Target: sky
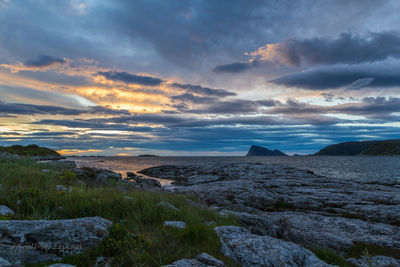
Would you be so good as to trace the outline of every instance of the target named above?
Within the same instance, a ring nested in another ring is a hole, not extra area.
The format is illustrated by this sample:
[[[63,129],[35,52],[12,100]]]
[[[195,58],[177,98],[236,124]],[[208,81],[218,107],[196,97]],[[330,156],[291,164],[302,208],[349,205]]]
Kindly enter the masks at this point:
[[[400,15],[400,1],[350,0],[323,1],[291,0],[246,1],[180,0],[0,0],[0,145],[37,144],[55,149],[65,155],[128,155],[151,154],[177,156],[211,156],[244,155],[252,144],[281,150],[289,154],[308,154],[334,143],[357,140],[379,140],[400,138]]]

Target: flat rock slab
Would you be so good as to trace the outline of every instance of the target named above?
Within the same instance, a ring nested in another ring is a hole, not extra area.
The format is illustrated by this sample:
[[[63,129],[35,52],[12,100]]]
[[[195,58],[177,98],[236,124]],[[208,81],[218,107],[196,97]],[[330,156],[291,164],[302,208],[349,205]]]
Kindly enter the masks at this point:
[[[223,262],[206,253],[202,253],[197,255],[195,259],[183,259],[175,262],[171,264],[162,266],[163,267],[224,267],[225,265]]]
[[[400,255],[400,227],[381,223],[373,223],[362,220],[331,216],[324,216],[317,214],[287,211],[288,212],[267,212],[256,215],[241,212],[231,212],[238,220],[243,225],[255,232],[281,238],[308,247],[313,247],[317,246],[330,248],[343,253],[347,252],[350,247],[358,243],[371,244],[394,249],[399,249]]]
[[[389,257],[383,256],[375,256],[370,258],[370,262],[372,266],[381,267],[400,267],[400,260],[397,260]],[[353,258],[346,260],[350,263],[357,267],[369,267],[371,266],[368,261],[365,257],[363,257],[359,259],[355,259]]]
[[[29,264],[52,260],[59,260],[65,256],[84,252],[87,249],[99,243],[108,233],[108,229],[112,224],[112,222],[100,217],[88,217],[84,218],[61,220],[0,220],[0,256],[7,260],[13,264]]]
[[[216,227],[215,230],[220,239],[222,253],[227,256],[237,261],[243,267],[266,266],[307,267],[321,267],[334,266],[325,263],[317,257],[310,251],[298,245],[267,236],[262,236],[251,234],[250,231],[244,228],[235,226],[224,226],[220,227]]]
[[[304,210],[340,216],[387,223],[396,225],[400,224],[400,182],[395,180],[357,181],[347,180],[340,177],[325,177],[315,174],[311,171],[298,169],[276,164],[239,163],[237,164],[222,164],[191,166],[160,166],[143,170],[140,172],[153,177],[175,180],[175,187],[165,189],[174,192],[192,194],[197,196],[209,205],[215,205],[223,207],[232,207],[236,210],[245,211],[259,210],[264,211],[297,210]]]

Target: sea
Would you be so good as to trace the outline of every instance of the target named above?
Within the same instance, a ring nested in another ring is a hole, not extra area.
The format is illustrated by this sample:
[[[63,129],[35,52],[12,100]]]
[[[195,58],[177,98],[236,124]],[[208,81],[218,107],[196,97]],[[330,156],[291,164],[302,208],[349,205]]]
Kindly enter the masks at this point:
[[[385,181],[389,183],[400,183],[400,156],[315,156],[301,156],[279,157],[178,157],[99,157],[95,157],[69,157],[68,160],[74,160],[78,167],[94,167],[108,169],[112,171],[120,173],[126,178],[126,172],[137,172],[146,168],[163,165],[201,165],[224,164],[253,163],[260,163],[270,165],[282,165],[306,170],[310,170],[317,174],[338,179],[350,179],[362,182],[381,182]]]

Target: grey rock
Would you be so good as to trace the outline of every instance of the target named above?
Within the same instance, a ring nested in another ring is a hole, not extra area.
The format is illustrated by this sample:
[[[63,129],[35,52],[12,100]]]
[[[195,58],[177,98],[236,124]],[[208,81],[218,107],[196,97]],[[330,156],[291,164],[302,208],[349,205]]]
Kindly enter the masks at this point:
[[[331,216],[324,216],[317,214],[313,214],[302,212],[289,212],[268,212],[257,215],[253,215],[244,213],[233,213],[240,223],[256,233],[269,235],[273,237],[278,237],[308,247],[315,247],[316,245],[332,249],[344,253],[352,246],[358,243],[373,244],[383,247],[398,249],[400,254],[400,227],[381,223],[377,223],[367,222],[362,220]]]
[[[0,205],[0,214],[1,216],[12,215],[14,214],[14,211],[6,206],[2,205]]]
[[[69,188],[62,186],[64,185],[56,185],[56,190],[59,191],[72,191],[72,187],[67,187]]]
[[[107,267],[111,266],[111,259],[109,258],[107,258],[103,256],[96,258],[96,265],[95,263],[94,267]]]
[[[400,224],[400,180],[379,180],[373,181],[353,180],[320,176],[308,170],[303,170],[275,164],[239,163],[237,164],[223,164],[191,166],[162,166],[145,169],[141,173],[154,177],[175,180],[174,184],[178,186],[164,189],[171,192],[191,194],[198,197],[209,205],[215,205],[245,212],[295,210],[304,210],[316,212],[325,215],[341,216],[391,224]]]
[[[88,217],[86,218],[64,220],[34,220],[30,221],[18,220],[0,220],[0,256],[7,260],[13,264],[31,264],[45,261],[58,260],[65,256],[80,253],[97,244],[108,234],[108,229],[112,224],[112,222],[100,217]]]
[[[129,196],[128,196],[123,197],[127,200],[133,200],[133,197]]]
[[[173,227],[181,229],[185,229],[186,227],[186,223],[182,221],[164,221],[163,225],[166,226]]]
[[[222,267],[226,265],[221,261],[215,258],[207,253],[201,253],[196,256],[196,260],[197,260],[205,264],[212,266]]]
[[[0,267],[6,266],[10,266],[12,264],[10,262],[5,259],[1,257],[0,258]]]
[[[78,178],[83,180],[93,182],[100,183],[104,184],[110,181],[122,181],[122,175],[119,173],[114,172],[104,169],[85,167],[81,167],[83,168],[78,168],[74,169],[75,173],[77,174]]]
[[[235,226],[224,226],[222,227],[216,227],[215,230],[220,238],[221,246],[221,250],[224,255],[233,259],[244,267],[257,266],[290,266],[297,267],[302,266],[306,267],[313,266],[313,267],[332,266],[322,261],[318,258],[310,251],[293,243],[282,241],[282,240],[267,236],[262,236],[251,234],[250,231],[244,228]]]
[[[163,267],[222,267],[226,265],[221,261],[206,253],[202,253],[197,255],[195,259],[182,259],[178,261],[176,261],[171,264],[162,266]]]
[[[400,261],[393,258],[388,257],[384,256],[374,256],[370,258],[370,262],[369,263],[367,259],[367,258],[363,256],[362,258],[358,259],[351,258],[347,260],[350,263],[355,266],[360,267],[370,267],[370,264],[375,267],[400,267]]]
[[[178,209],[173,205],[167,202],[162,202],[164,201],[160,202],[156,205],[159,207],[170,209],[175,211],[179,211],[179,209]]]

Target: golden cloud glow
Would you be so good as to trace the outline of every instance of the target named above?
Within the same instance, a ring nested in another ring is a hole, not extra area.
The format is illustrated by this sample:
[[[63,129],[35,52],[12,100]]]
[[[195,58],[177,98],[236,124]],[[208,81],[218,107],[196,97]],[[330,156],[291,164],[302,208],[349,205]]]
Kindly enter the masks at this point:
[[[62,155],[70,155],[79,154],[90,153],[94,152],[95,153],[104,151],[100,149],[90,149],[86,150],[76,149],[63,149],[56,152],[60,153]]]

